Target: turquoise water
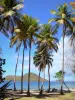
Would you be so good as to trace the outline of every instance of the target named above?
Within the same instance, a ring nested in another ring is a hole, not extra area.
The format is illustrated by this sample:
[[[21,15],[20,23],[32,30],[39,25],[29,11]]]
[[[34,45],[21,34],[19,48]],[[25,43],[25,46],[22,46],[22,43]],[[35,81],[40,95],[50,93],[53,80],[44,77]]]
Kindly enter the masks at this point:
[[[51,82],[50,86],[51,84],[51,88],[54,88],[59,89],[61,85],[60,86],[60,82]],[[38,82],[31,82],[30,85],[30,89],[34,89],[37,90],[38,88]],[[75,82],[65,82],[68,87],[71,88],[75,88]],[[21,88],[21,82],[17,81],[16,84],[17,91],[18,90],[22,89]],[[27,90],[28,84],[28,82],[23,82],[23,86],[24,90]],[[45,90],[48,89],[48,82],[44,82],[44,88]],[[14,88],[14,84],[15,83],[11,82],[9,88],[9,89],[13,89]],[[41,84],[42,84],[41,82],[40,86],[41,88]],[[66,88],[65,85],[64,88]],[[1,84],[2,85],[5,83]]]

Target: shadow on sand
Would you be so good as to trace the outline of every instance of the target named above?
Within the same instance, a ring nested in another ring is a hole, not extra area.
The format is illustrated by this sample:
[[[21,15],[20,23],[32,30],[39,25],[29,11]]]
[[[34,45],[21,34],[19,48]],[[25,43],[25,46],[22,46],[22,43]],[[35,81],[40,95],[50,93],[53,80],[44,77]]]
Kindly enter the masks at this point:
[[[42,99],[46,99],[48,97],[53,97],[54,98],[60,96],[60,92],[51,92],[43,91],[43,94],[39,94],[39,91],[31,91],[30,96],[31,97],[33,97],[41,99],[42,97]],[[20,99],[24,97],[28,97],[29,98],[27,95],[27,92],[25,90],[22,94],[20,91],[8,91],[8,94],[9,92],[11,96],[9,98],[8,96],[9,100],[11,100]]]

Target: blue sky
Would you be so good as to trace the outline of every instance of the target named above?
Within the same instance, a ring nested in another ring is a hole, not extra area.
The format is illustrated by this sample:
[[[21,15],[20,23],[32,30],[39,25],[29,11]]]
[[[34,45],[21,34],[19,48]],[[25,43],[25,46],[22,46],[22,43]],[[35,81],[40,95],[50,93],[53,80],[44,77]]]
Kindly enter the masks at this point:
[[[50,10],[56,10],[56,7],[60,5],[60,4],[64,4],[65,2],[69,4],[70,4],[71,0],[59,0],[61,1],[57,0],[24,0],[24,7],[22,11],[23,14],[27,14],[31,16],[40,20],[40,24],[48,23],[49,18],[54,17],[50,14]],[[15,45],[14,47],[10,49],[9,44],[10,43],[9,39],[8,39],[3,35],[0,32],[0,47],[2,48],[3,52],[3,58],[7,59],[6,60],[6,63],[3,68],[6,70],[5,76],[10,75],[14,75],[15,66],[16,62],[17,53],[15,51]],[[57,70],[58,72],[60,68],[61,70],[62,57],[61,59],[62,55],[62,39],[60,39],[60,41],[59,50],[57,54],[55,53],[54,52],[54,57],[53,68],[51,70],[51,79],[54,80],[54,74]],[[33,63],[33,57],[35,49],[34,45],[32,48],[32,52],[31,59],[32,59],[31,66],[31,72],[33,72],[37,74],[38,74],[38,69],[36,69]],[[28,72],[28,50],[26,50],[25,53],[25,61],[24,70],[24,74]],[[22,53],[22,49],[21,47],[20,56],[18,67],[17,75],[21,75],[21,69]],[[74,77],[70,76],[67,75],[66,78],[66,80],[73,80]],[[60,34],[62,34],[62,30],[60,28],[58,35],[59,39],[60,38]],[[65,44],[69,45],[68,44],[68,38],[65,38]],[[46,70],[46,78],[48,78],[47,69]],[[65,47],[66,49],[64,50],[68,50],[67,47]],[[72,0],[73,3],[74,0]],[[43,75],[44,74],[40,75],[43,76]],[[69,71],[69,68],[68,69]]]

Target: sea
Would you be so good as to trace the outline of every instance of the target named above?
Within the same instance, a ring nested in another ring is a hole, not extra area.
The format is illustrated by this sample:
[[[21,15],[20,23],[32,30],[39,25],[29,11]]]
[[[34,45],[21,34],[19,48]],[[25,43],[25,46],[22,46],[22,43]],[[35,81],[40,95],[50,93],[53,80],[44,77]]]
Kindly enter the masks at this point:
[[[52,81],[54,82],[50,82],[50,86],[51,88],[60,89],[61,85],[62,84],[58,81]],[[30,89],[33,90],[38,90],[38,82],[30,82]],[[74,82],[72,81],[68,81],[66,82],[65,82],[68,88],[75,89],[75,80]],[[21,83],[22,82],[18,81],[16,83],[16,89],[19,90],[21,89]],[[9,86],[8,89],[12,89],[13,91],[14,87],[14,83],[15,82],[11,81]],[[28,82],[23,82],[23,89],[26,90],[27,90],[28,84]],[[47,90],[48,88],[49,83],[48,82],[44,82],[44,90]],[[5,83],[0,84],[0,87],[6,83],[8,81],[3,82]],[[66,85],[63,85],[64,89],[68,89],[64,86]],[[40,86],[41,88],[42,83],[41,81]]]

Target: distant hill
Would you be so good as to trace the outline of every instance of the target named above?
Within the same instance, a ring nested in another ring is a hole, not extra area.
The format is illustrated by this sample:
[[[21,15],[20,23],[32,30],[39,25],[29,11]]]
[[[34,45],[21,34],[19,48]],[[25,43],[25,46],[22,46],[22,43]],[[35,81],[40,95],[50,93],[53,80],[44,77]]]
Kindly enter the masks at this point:
[[[31,81],[38,81],[38,77],[40,77],[36,74],[32,73],[30,73],[30,77]],[[14,75],[8,75],[10,76],[6,76],[5,79],[8,80],[14,80]],[[23,78],[24,81],[28,81],[28,74],[25,74]],[[21,81],[21,76],[16,76],[16,81]],[[40,78],[40,81],[44,80],[42,79],[44,78]],[[48,81],[46,78],[45,81]]]

